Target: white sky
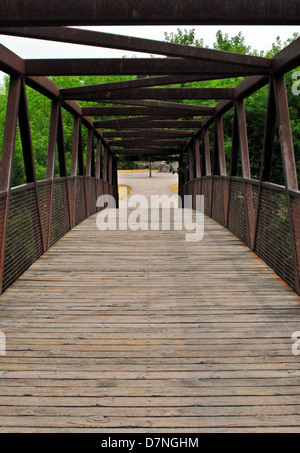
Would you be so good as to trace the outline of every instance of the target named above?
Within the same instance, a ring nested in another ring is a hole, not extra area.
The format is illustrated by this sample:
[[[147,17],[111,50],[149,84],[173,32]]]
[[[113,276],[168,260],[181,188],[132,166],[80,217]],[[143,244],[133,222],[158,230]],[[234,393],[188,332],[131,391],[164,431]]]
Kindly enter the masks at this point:
[[[139,37],[164,41],[164,32],[176,32],[177,28],[186,29],[196,28],[196,38],[203,38],[205,45],[212,47],[216,39],[216,32],[220,29],[231,37],[237,35],[240,30],[245,37],[245,44],[250,46],[258,51],[270,49],[277,36],[281,37],[283,43],[296,32],[300,33],[300,26],[222,26],[150,26],[108,26],[106,27],[81,27],[105,32]],[[125,55],[129,57],[135,55],[138,57],[146,57],[147,55],[135,52],[122,51],[69,44],[59,43],[0,35],[0,43],[7,47],[21,57],[26,59],[31,58],[120,58]]]

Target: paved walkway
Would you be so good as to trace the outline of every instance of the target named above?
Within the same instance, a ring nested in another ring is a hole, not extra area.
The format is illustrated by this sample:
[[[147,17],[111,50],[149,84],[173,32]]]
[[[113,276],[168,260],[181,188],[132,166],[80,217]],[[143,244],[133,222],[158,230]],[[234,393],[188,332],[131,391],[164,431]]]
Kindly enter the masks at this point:
[[[0,328],[7,336],[7,355],[0,357],[0,432],[141,432],[145,433],[179,432],[300,431],[300,358],[291,353],[293,331],[300,330],[300,299],[262,262],[229,232],[210,219],[205,219],[205,238],[199,242],[186,242],[184,231],[97,231],[95,215],[79,225],[55,245],[24,274],[0,299]],[[157,175],[147,187],[156,191],[161,177]],[[133,190],[140,190],[131,178]]]
[[[118,178],[119,180],[119,184],[124,184],[130,186],[132,190],[130,195],[137,195],[141,194],[150,199],[152,195],[158,195],[165,194],[171,196],[175,194],[170,190],[170,185],[178,183],[178,175],[170,173],[156,172],[153,171],[151,179],[149,176],[149,172],[125,173],[119,173]]]

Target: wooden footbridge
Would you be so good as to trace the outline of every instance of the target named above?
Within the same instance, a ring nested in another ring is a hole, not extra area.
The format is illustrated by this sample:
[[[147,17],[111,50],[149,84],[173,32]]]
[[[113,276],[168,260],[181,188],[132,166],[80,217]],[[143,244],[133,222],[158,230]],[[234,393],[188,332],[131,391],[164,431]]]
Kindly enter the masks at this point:
[[[0,368],[0,432],[195,432],[300,432],[300,361],[296,342],[300,328],[300,196],[284,74],[300,65],[300,42],[299,38],[271,59],[73,28],[69,25],[220,24],[300,24],[300,4],[293,1],[244,1],[234,2],[158,1],[121,2],[96,0],[92,10],[88,1],[1,1],[0,8],[0,34],[150,53],[173,58],[25,60],[0,45],[0,69],[10,76],[0,171],[0,329],[1,333]],[[96,198],[104,194],[114,196],[118,208],[117,158],[121,154],[156,157],[179,156],[179,195],[192,195],[192,208],[197,208],[196,195],[204,195],[205,235],[200,242],[186,242],[184,230],[152,231],[150,227],[137,231],[98,231]],[[51,108],[46,180],[37,181],[27,98],[28,86],[51,100]],[[245,98],[268,84],[269,92],[265,122],[265,137],[261,147],[261,175],[251,176]],[[138,75],[134,80],[60,89],[47,75]],[[11,187],[17,130],[21,139],[27,184]],[[279,131],[284,186],[270,182],[273,144],[276,127]],[[185,88],[184,83],[242,76],[243,80],[234,88]],[[233,128],[230,164],[224,146],[223,115],[233,115]],[[73,137],[70,145],[64,135],[63,111],[73,116]],[[67,145],[72,149],[71,173],[67,172],[65,156]],[[201,105],[201,100],[218,100],[215,106]],[[60,177],[55,177],[56,158],[59,164]],[[188,105],[179,100],[200,100]],[[84,147],[83,128],[88,139]]]

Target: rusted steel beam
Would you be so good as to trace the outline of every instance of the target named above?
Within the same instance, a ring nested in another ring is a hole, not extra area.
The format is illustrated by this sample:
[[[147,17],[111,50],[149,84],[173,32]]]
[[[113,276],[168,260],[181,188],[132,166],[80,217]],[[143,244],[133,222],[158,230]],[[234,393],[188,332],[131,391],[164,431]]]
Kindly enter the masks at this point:
[[[52,81],[46,77],[25,77],[25,83],[32,88],[47,97],[51,99],[58,99],[60,95],[60,90],[58,86]],[[76,105],[79,107],[78,103]]]
[[[13,161],[14,159],[16,133],[20,100],[21,86],[21,78],[17,76],[11,76],[10,82],[7,105],[5,125],[4,129],[3,146],[0,165],[0,192],[5,192],[5,202],[1,220],[2,226],[2,230],[0,238],[0,292],[2,292],[3,273],[4,269],[5,247],[6,243],[8,220],[10,196],[12,176]]]
[[[300,37],[298,39],[282,50],[277,54],[273,57],[272,67],[273,71],[282,74],[291,70],[296,67],[300,65]]]
[[[20,57],[1,44],[0,45],[0,70],[8,74],[13,75],[20,75],[24,74],[25,67],[24,62]]]
[[[137,127],[144,127],[145,124],[152,123],[153,119],[153,116],[145,115],[144,116],[123,118],[107,119],[98,121],[94,121],[94,127],[96,128],[98,127],[102,129],[112,129],[122,127],[123,129],[123,125],[127,125],[131,126],[133,124]],[[158,119],[165,121],[163,116]],[[157,121],[157,116],[156,119]]]
[[[223,121],[222,116],[218,116],[215,123],[216,131],[216,135],[218,151],[218,156],[220,175],[226,177],[227,173],[226,162],[225,148],[224,143],[224,138]],[[229,192],[227,182],[223,177],[221,181],[222,189],[222,194],[223,216],[223,224],[227,226],[228,220],[228,214],[227,210],[228,206],[228,200]]]
[[[104,138],[116,138],[120,137],[127,138],[141,137],[148,138],[154,138],[163,137],[167,138],[184,137],[192,136],[194,132],[190,131],[186,131],[168,130],[156,128],[150,129],[146,129],[140,128],[142,129],[132,129],[128,131],[104,132],[103,133]]]
[[[85,174],[88,178],[85,178],[85,189],[86,205],[87,217],[89,217],[90,213],[90,191],[91,189],[90,178],[92,174],[92,167],[93,145],[93,129],[88,129],[87,148],[86,159],[86,163]]]
[[[114,196],[115,198],[116,204],[116,208],[119,208],[119,203],[118,184],[118,169],[117,160],[116,156],[113,155],[113,159],[112,178],[112,184],[114,188],[115,192]]]
[[[143,87],[153,87],[183,83],[206,80],[210,80],[208,76],[203,77],[199,74],[193,75],[182,75],[178,74],[178,75],[161,76],[132,79],[126,81],[106,83],[100,84],[66,88],[60,90],[60,94],[63,99],[68,99],[72,100],[77,99],[77,96],[92,95],[96,96],[103,93],[108,92],[116,91],[120,92],[124,90],[131,90]],[[214,75],[210,78],[213,79]],[[220,79],[221,75],[219,75]]]
[[[244,99],[259,89],[268,84],[269,80],[269,76],[249,76],[239,84],[233,89],[233,99]],[[214,123],[216,117],[222,115],[230,110],[234,106],[234,102],[232,100],[226,101],[222,100],[217,104],[215,108],[215,112],[214,116],[208,116],[203,119],[202,123],[203,127],[208,127]],[[197,132],[201,134],[201,131]]]
[[[142,147],[140,148],[117,149],[117,148],[113,149],[113,154],[134,155],[163,155],[165,156],[176,155],[180,152],[177,150],[171,149],[157,148],[153,147],[153,148]]]
[[[113,155],[110,151],[108,154],[108,181],[111,185],[112,184],[113,172]]]
[[[109,145],[113,147],[114,146],[133,147],[131,146],[139,145],[144,146],[153,144],[153,146],[181,146],[179,147],[186,145],[186,141],[185,140],[175,139],[176,140],[168,139],[164,140],[154,139],[128,139],[124,140],[119,140],[109,141]]]
[[[233,88],[194,88],[184,87],[182,88],[143,88],[123,90],[105,91],[98,94],[90,93],[73,95],[74,99],[79,100],[94,101],[92,102],[100,101],[104,102],[105,101],[116,100],[114,101],[132,99],[167,100],[165,99],[174,100],[197,99],[197,100],[212,99],[233,99]],[[67,98],[71,98],[69,94]]]
[[[59,102],[59,117],[58,121],[57,140],[57,145],[58,157],[60,173],[60,177],[66,177],[65,185],[65,189],[67,197],[67,206],[69,217],[69,229],[71,229],[71,224],[72,222],[71,215],[70,198],[69,193],[68,178],[66,162],[65,151],[65,142],[64,135],[63,120],[61,102]]]
[[[39,232],[41,239],[43,247],[43,251],[45,251],[45,241],[43,229],[43,224],[39,200],[38,192],[38,188],[36,174],[32,141],[30,125],[30,122],[25,84],[24,79],[22,79],[20,96],[19,109],[19,126],[22,145],[22,149],[23,153],[26,178],[27,183],[34,183],[36,204],[37,211],[39,222]],[[37,228],[36,226],[33,227]]]
[[[13,76],[10,80],[10,84],[8,96],[6,118],[4,132],[3,144],[0,169],[0,192],[6,192],[10,190],[12,175],[12,168],[14,153],[17,122],[18,117],[21,87],[21,77]]]
[[[194,146],[195,162],[196,178],[200,178],[201,176],[201,168],[200,153],[199,138],[197,137],[194,141]]]
[[[40,76],[35,77],[25,77],[26,86],[27,85],[44,95],[52,100],[56,100],[60,99],[60,89],[56,84],[46,77]],[[82,112],[81,106],[74,101],[70,100],[64,100],[60,103],[64,109],[74,116],[81,116]],[[82,124],[89,128],[93,127],[93,123],[92,119],[87,116],[82,118]],[[97,137],[101,138],[102,136],[101,131],[95,129],[94,132]]]
[[[0,34],[27,37],[31,38],[49,40],[57,42],[63,42],[94,46],[104,48],[127,50],[135,52],[139,52],[176,57],[190,58],[198,60],[206,60],[221,61],[236,63],[241,63],[248,66],[270,67],[271,63],[271,59],[249,55],[240,54],[213,49],[204,48],[153,40],[88,30],[63,27],[17,27],[19,28],[12,27],[10,28],[0,28]]]
[[[97,139],[96,152],[96,160],[95,177],[98,179],[102,179],[102,143],[100,139]]]
[[[104,148],[104,152],[103,167],[103,181],[107,182],[108,180],[108,148],[105,144]]]
[[[219,163],[220,175],[222,176],[226,176],[227,172],[226,167],[226,161],[225,154],[224,139],[223,122],[222,117],[218,116],[216,119],[216,132],[217,136],[218,154]]]
[[[236,109],[237,121],[239,136],[240,147],[241,153],[241,157],[243,176],[246,179],[251,179],[250,161],[249,156],[248,142],[247,133],[246,122],[245,109],[243,101],[236,101],[236,106],[235,104]]]
[[[53,100],[60,98],[60,89],[56,84],[46,77],[40,76],[35,77],[25,77],[26,86],[27,85],[39,92],[45,96]],[[63,100],[61,104],[63,108],[74,116],[81,116],[82,112],[81,106],[74,101],[70,100]],[[81,119],[84,126],[89,127],[93,127],[93,123],[92,119],[87,116]],[[102,135],[100,131],[95,131],[95,136],[101,137]]]
[[[209,137],[209,133],[207,128],[204,128],[203,131],[203,145],[204,149],[205,165],[205,175],[207,176],[211,176],[212,172],[211,171],[211,159],[210,154]]]
[[[71,177],[76,177],[77,175],[78,157],[80,141],[80,133],[81,123],[80,118],[81,117],[78,116],[74,117],[73,130],[72,151],[71,172]]]
[[[60,103],[59,110],[59,118],[57,136],[57,143],[58,159],[59,163],[60,175],[62,177],[67,177],[67,171],[65,155],[65,142],[64,137],[63,122],[61,105]]]
[[[96,165],[95,169],[96,185],[96,199],[97,201],[102,192],[102,181],[103,177],[102,172],[103,172],[102,151],[102,144],[101,139],[97,138],[96,151]],[[101,208],[96,207],[96,208],[97,213],[100,209]]]
[[[249,153],[247,131],[245,110],[244,103],[245,102],[237,100],[236,103],[237,122],[238,126],[241,156],[242,172],[244,184],[245,204],[248,235],[248,239],[250,247],[253,251],[254,245],[255,217],[253,199],[252,186],[248,184],[245,180],[251,180],[251,173]]]
[[[151,119],[154,117],[144,116],[146,117],[128,118],[120,118],[111,120],[95,121],[94,123],[94,127],[101,127],[103,130],[108,129],[113,129],[118,130],[118,129],[147,128],[147,129],[155,127],[169,129],[171,130],[171,128],[181,129],[189,128],[194,129],[201,126],[201,120],[163,120]]]
[[[194,151],[191,145],[190,147],[189,145],[188,150],[188,156],[189,174],[189,179],[191,182],[194,178]]]
[[[74,178],[74,183],[73,183],[69,192],[70,202],[70,208],[71,228],[74,228],[75,224],[76,200],[77,173],[80,141],[80,134],[81,122],[79,116],[74,116],[73,130],[72,149],[71,172],[71,177]]]
[[[84,158],[83,153],[83,142],[82,133],[82,129],[81,125],[82,121],[80,122],[79,133],[79,137],[78,156],[78,173],[80,176],[84,176],[85,174]]]
[[[214,113],[214,107],[204,106],[195,106],[182,104],[183,108],[177,108],[175,105],[173,108],[169,107],[161,106],[152,107],[140,106],[124,106],[102,107],[82,107],[82,116],[99,116],[138,115],[156,115],[164,117],[169,117],[176,116],[174,117],[189,116],[200,116]]]
[[[274,92],[273,81],[271,77],[270,79],[267,108],[266,122],[265,127],[263,148],[261,165],[259,185],[257,201],[257,212],[255,222],[254,242],[253,247],[255,251],[256,247],[256,242],[258,230],[258,222],[261,215],[267,215],[261,211],[261,207],[262,189],[263,183],[270,180],[272,158],[273,152],[274,143],[274,139],[276,124],[276,106]]]
[[[233,119],[232,142],[231,146],[230,167],[229,184],[228,197],[228,201],[226,209],[227,215],[227,221],[224,226],[227,228],[229,227],[229,218],[231,206],[230,199],[231,201],[231,197],[232,177],[237,176],[238,162],[239,142],[239,132],[238,127],[237,112],[235,107],[233,114]]]
[[[203,132],[203,155],[204,165],[202,165],[204,171],[204,175],[210,177],[212,176],[211,161],[210,147],[209,140],[209,132],[208,128],[204,128],[202,134]],[[208,181],[208,202],[209,210],[208,215],[211,216],[212,214],[212,181],[211,177]]]
[[[46,250],[50,247],[51,229],[52,206],[53,196],[54,176],[55,166],[56,151],[57,141],[58,129],[60,110],[59,100],[53,100],[52,102],[50,123],[49,138],[47,160],[46,179],[50,181],[50,185],[49,190],[46,194],[45,206],[47,206],[47,210],[45,210],[44,215],[46,216],[45,223],[47,227],[45,234],[45,244]]]
[[[253,66],[246,66],[242,64],[234,64],[229,62],[197,61],[191,59],[177,58],[169,58],[171,59],[160,58],[118,59],[44,59],[24,60],[25,72],[26,76],[85,75],[137,75],[194,74],[217,78],[219,73],[223,78],[224,74],[228,77],[238,77],[250,75],[269,74],[269,68],[264,68]]]
[[[279,74],[273,77],[273,84],[279,132],[284,178],[285,183],[288,209],[289,220],[295,275],[295,284],[297,292],[300,293],[300,224],[299,220],[300,204],[300,199],[298,199],[292,205],[292,200],[291,191],[298,191],[298,182],[294,148],[291,127],[288,101],[284,76]]]
[[[273,79],[277,114],[278,118],[282,158],[285,183],[288,190],[298,190],[298,184],[294,148],[290,120],[289,109],[287,97],[285,81],[283,76],[275,76]]]
[[[204,0],[187,0],[183,2],[179,0],[173,0],[171,6],[169,0],[152,1],[146,0],[129,0],[122,2],[115,0],[94,0],[92,6],[90,0],[50,0],[43,2],[36,0],[13,0],[2,0],[0,6],[0,26],[45,26],[68,25],[265,25],[299,25],[300,7],[298,1],[288,0],[254,0],[250,2],[246,0],[230,0],[225,2],[221,0],[212,0],[208,2]]]
[[[214,112],[214,106],[199,105],[182,103],[172,102],[161,101],[147,100],[142,99],[140,100],[126,100],[110,101],[110,103],[115,104],[127,105],[127,106],[131,105],[136,106],[150,107],[154,107],[154,108],[158,107],[166,109],[170,109],[176,111],[186,110],[198,111],[203,115],[203,111],[208,113],[210,112]]]
[[[86,164],[85,175],[89,177],[91,176],[92,166],[92,158],[93,140],[93,131],[94,130],[90,129],[88,131],[87,145]]]

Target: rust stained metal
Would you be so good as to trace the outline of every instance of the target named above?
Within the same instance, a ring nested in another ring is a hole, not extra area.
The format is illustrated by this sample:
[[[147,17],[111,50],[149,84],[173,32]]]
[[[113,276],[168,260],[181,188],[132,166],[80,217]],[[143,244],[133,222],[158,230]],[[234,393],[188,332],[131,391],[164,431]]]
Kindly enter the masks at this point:
[[[299,25],[300,11],[299,2],[291,0],[254,0],[250,2],[246,0],[213,0],[209,1],[203,0],[184,0],[173,0],[171,4],[169,0],[128,0],[121,2],[117,0],[66,0],[42,0],[2,0],[0,6],[0,26],[36,26],[77,25],[219,25],[261,25],[265,24],[272,25]]]

